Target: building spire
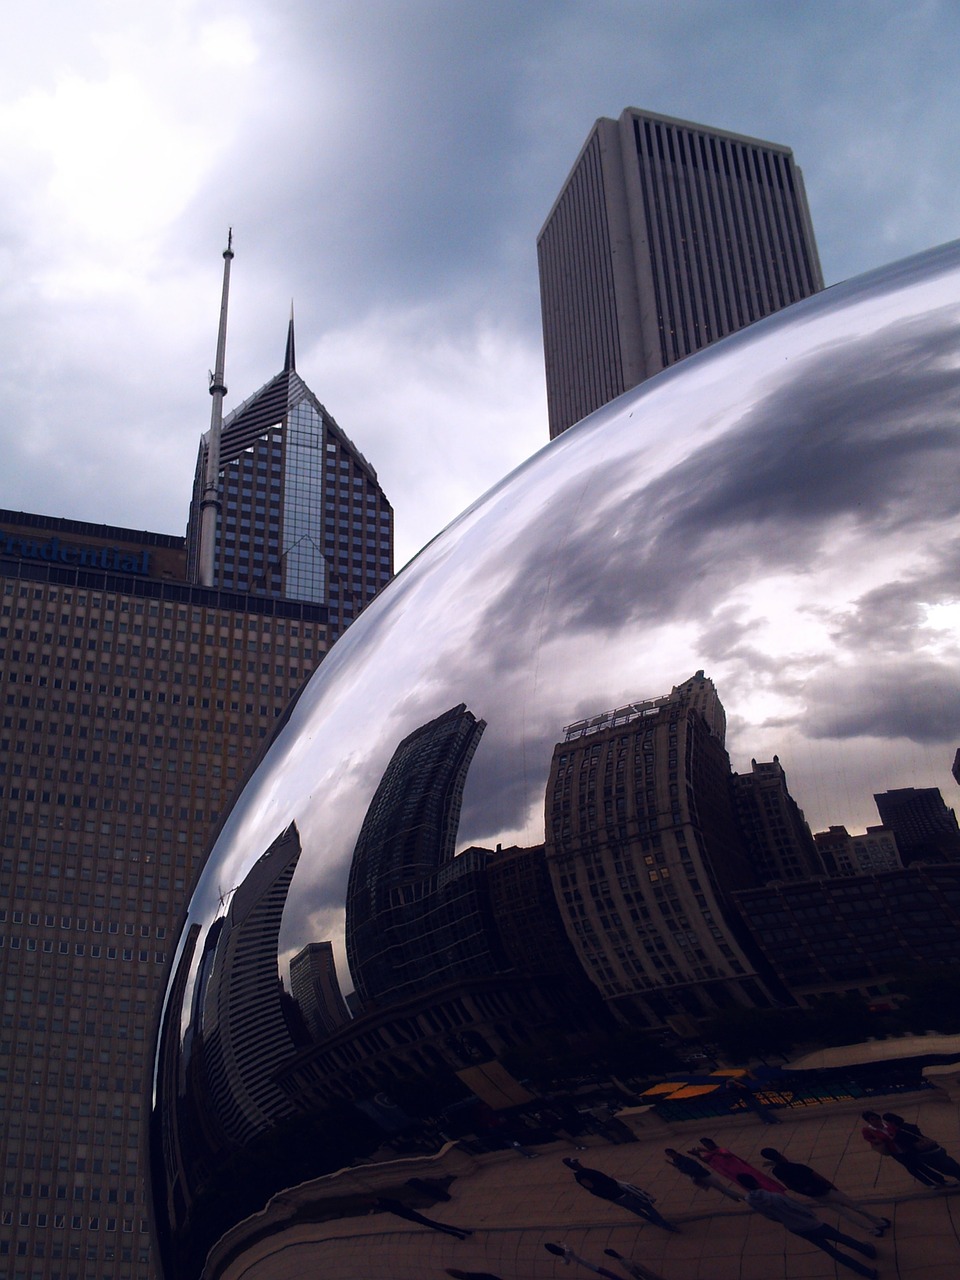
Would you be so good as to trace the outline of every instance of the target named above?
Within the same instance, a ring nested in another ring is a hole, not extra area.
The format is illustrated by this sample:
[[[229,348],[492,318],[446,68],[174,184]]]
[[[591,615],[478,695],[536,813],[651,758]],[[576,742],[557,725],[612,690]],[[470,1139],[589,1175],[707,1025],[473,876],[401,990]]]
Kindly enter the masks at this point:
[[[229,291],[230,266],[234,255],[232,248],[232,228],[229,228],[227,246],[223,253],[224,265],[221,305],[215,368],[210,377],[209,389],[212,399],[211,424],[208,435],[206,465],[201,510],[200,544],[198,560],[198,582],[211,588],[214,584],[215,542],[220,505],[219,482],[220,460],[220,445],[223,399],[227,390],[224,381],[227,312]]]
[[[284,368],[283,372],[294,372],[296,367],[295,362],[294,314],[294,306],[292,298],[291,301],[290,314],[286,344]]]

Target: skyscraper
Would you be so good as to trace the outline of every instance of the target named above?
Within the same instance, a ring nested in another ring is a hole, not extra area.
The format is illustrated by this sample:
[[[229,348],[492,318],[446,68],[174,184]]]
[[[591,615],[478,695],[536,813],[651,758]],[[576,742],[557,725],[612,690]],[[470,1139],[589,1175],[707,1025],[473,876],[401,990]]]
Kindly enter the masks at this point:
[[[5,1076],[0,1142],[5,1167],[0,1200],[0,1273],[19,1260],[30,1277],[97,1276],[99,1280],[144,1280],[151,1275],[141,1163],[141,1115],[155,1005],[182,905],[214,824],[289,700],[328,649],[327,609],[318,604],[208,589],[186,583],[184,538],[0,510],[0,962],[6,1028],[0,1035],[0,1070]]]
[[[737,826],[731,794],[729,759],[724,747],[725,716],[712,682],[700,671],[665,696],[618,709],[569,726],[554,751],[546,797],[546,854],[554,889],[570,939],[590,979],[615,1011],[642,1025],[707,1014],[732,1003],[763,1006],[771,1000],[738,934],[738,925],[728,908],[731,891],[753,886],[756,878]]]
[[[468,972],[487,952],[482,883],[485,854],[478,850],[453,859],[466,775],[486,725],[460,703],[407,736],[397,747],[376,790],[358,836],[349,877],[346,907],[346,950],[357,993],[365,1006],[393,1003]]]
[[[0,1200],[0,1272],[35,1277],[97,1276],[97,1280],[147,1280],[152,1276],[143,1188],[141,1115],[156,999],[180,912],[219,815],[302,682],[392,572],[392,513],[371,467],[306,387],[295,370],[292,322],[283,371],[228,418],[222,434],[219,523],[212,585],[197,585],[199,497],[192,510],[189,538],[6,510],[0,513],[0,984],[6,993],[0,1042],[0,1154],[5,1165]],[[249,970],[260,984],[248,1000],[218,1011],[234,1042],[260,989],[278,1001],[270,1016],[280,1018],[280,978],[265,965]],[[190,1116],[171,1140],[184,1159],[200,1159],[215,1116]],[[257,917],[264,927],[294,856],[291,836],[260,869],[283,865]],[[267,1093],[249,1036],[235,1072],[255,1098]],[[224,946],[244,947],[251,931],[237,922],[252,887],[236,893]]]
[[[229,590],[312,602],[327,606],[332,637],[336,638],[393,574],[393,513],[372,467],[300,377],[295,368],[294,321],[290,317],[283,370],[224,419],[219,446],[220,514],[216,529],[213,585]],[[187,532],[188,566],[190,580],[199,581],[201,515],[210,438],[209,431],[201,439]]]
[[[208,1109],[221,1131],[223,1144],[240,1147],[254,1134],[285,1112],[286,1101],[270,1077],[281,1061],[296,1052],[283,1015],[277,959],[277,942],[286,896],[302,849],[296,825],[292,824],[271,845],[235,889],[227,890],[230,900],[209,969],[209,982],[202,994],[203,1004],[199,1026],[204,1046],[194,1045],[194,1052],[199,1052],[207,1082]]]
[[[332,944],[328,941],[308,943],[292,960],[290,966],[291,994],[310,1033],[315,1040],[321,1040],[349,1021],[350,1017],[339,983]]]
[[[955,812],[946,805],[938,787],[918,788],[909,787],[890,790],[874,796],[883,825],[893,831],[904,866],[919,860],[960,861],[960,833]]]
[[[732,774],[734,801],[741,829],[758,881],[763,884],[775,880],[806,878],[822,874],[824,869],[812,835],[801,810],[788,791],[785,774],[777,755],[772,762],[759,762],[753,759],[750,773]]]
[[[802,177],[789,148],[628,107],[617,121],[601,117],[595,124],[537,239],[548,403],[551,438],[612,399],[690,353],[824,287]]]

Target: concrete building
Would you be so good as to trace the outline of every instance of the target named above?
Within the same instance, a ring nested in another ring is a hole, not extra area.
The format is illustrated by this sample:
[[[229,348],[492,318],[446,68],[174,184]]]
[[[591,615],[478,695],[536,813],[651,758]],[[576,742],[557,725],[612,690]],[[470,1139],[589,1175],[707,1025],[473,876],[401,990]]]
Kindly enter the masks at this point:
[[[811,832],[798,805],[788,791],[785,774],[777,755],[772,762],[757,762],[754,758],[750,774],[733,774],[733,795],[741,831],[747,846],[757,879],[761,883],[784,879],[800,879],[822,873],[823,868]]]
[[[324,1039],[351,1020],[339,983],[332,943],[328,941],[309,943],[290,962],[290,980],[291,994],[298,1007],[311,1036],[316,1042]]]
[[[910,787],[891,790],[874,796],[883,825],[894,832],[904,865],[921,860],[944,861],[960,861],[960,833],[955,812],[946,805],[939,788],[914,788]]]
[[[827,831],[815,833],[813,838],[827,874],[840,876],[902,869],[902,863],[894,833],[887,828],[880,826],[867,827],[864,833],[851,835],[843,825],[831,825]]]
[[[548,406],[551,438],[612,399],[694,351],[824,287],[802,177],[789,148],[628,107],[617,120],[602,118],[595,123],[538,237],[538,247]]]
[[[0,972],[6,994],[0,1038],[2,1193],[0,1200],[0,1271],[41,1280],[85,1276],[105,1280],[148,1280],[151,1275],[141,1161],[142,1115],[157,999],[184,901],[219,817],[289,702],[337,637],[392,571],[392,514],[370,468],[295,373],[291,327],[284,373],[229,418],[223,434],[223,495],[214,586],[196,586],[192,544],[182,537],[6,510],[0,514]],[[193,1153],[206,1118],[194,1115],[185,1122]],[[230,1026],[239,1026],[242,1009],[230,1009]]]
[[[0,1213],[0,1259],[21,1259],[30,1276],[96,1275],[99,1280],[138,1280],[150,1276],[141,1162],[141,1112],[157,996],[183,902],[216,821],[286,705],[329,647],[328,612],[323,605],[200,588],[186,582],[183,538],[0,510],[0,974],[6,995],[0,1062],[6,1080],[0,1134],[5,1167]]]
[[[918,965],[955,965],[960,963],[960,867],[921,864],[896,871],[787,882],[735,893],[735,901],[744,921],[786,987],[804,1005],[825,995],[855,993],[870,997],[885,994],[910,967]]]
[[[724,713],[712,682],[701,671],[663,697],[634,704],[569,726],[554,751],[546,797],[546,850],[551,879],[569,937],[588,976],[614,1011],[643,1026],[707,1015],[729,1005],[766,1005],[771,995],[737,933],[737,921],[729,911],[729,893],[757,882],[737,825],[731,794],[729,758],[724,748]]]

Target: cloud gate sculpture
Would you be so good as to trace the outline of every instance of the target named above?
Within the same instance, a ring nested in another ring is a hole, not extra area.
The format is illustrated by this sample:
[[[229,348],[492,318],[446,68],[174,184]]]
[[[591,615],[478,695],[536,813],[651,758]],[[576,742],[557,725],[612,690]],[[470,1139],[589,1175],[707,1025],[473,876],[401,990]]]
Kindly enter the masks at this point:
[[[626,1032],[664,1043],[730,1007],[765,1008],[792,998],[738,909],[736,893],[767,881],[823,874],[820,849],[805,835],[759,843],[743,817],[761,770],[773,769],[814,830],[877,824],[874,793],[919,786],[948,788],[960,717],[960,484],[960,248],[950,245],[826,291],[707,349],[592,415],[510,475],[424,549],[348,630],[288,711],[226,816],[194,888],[165,994],[156,1050],[150,1143],[155,1243],[168,1280],[226,1276],[266,1238],[281,1243],[295,1226],[385,1210],[419,1186],[463,1172],[450,1161],[512,1144],[534,1113],[559,1127],[603,1052],[621,1052]]]

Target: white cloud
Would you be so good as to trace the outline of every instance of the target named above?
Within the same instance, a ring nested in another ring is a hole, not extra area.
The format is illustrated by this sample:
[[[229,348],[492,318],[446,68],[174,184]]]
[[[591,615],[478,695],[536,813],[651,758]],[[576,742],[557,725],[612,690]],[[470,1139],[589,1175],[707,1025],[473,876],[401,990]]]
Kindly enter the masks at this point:
[[[785,9],[760,3],[680,3],[662,12],[618,0],[587,8],[570,0],[490,1],[481,7],[405,0],[402,23],[393,1],[264,4],[264,0],[92,1],[77,9],[41,0],[10,14],[0,57],[0,382],[5,479],[0,504],[181,529],[198,435],[206,426],[205,374],[214,350],[221,247],[228,223],[238,231],[227,382],[241,399],[279,368],[287,297],[297,297],[302,371],[377,468],[395,505],[401,559],[546,438],[534,238],[594,118],[634,103],[791,143],[804,169],[825,262],[833,278],[917,248],[948,228],[959,179],[948,164],[960,84],[950,65],[959,16],[940,5],[909,15],[892,2]],[[889,86],[924,87],[922,129]],[[694,14],[701,39],[688,39]]]
[[[380,312],[347,329],[332,330],[297,360],[301,373],[341,426],[378,470],[380,481],[397,508],[397,562],[399,566],[472,501],[547,441],[540,349],[531,346],[523,335],[481,317],[466,329],[438,331],[437,316],[423,307],[403,313]]]

